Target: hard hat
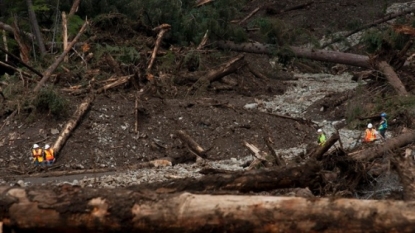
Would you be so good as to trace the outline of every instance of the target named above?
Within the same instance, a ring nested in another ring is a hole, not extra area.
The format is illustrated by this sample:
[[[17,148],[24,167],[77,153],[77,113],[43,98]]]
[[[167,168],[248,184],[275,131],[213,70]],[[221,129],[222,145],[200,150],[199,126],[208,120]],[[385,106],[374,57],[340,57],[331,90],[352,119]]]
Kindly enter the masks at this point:
[[[386,117],[387,116],[386,113],[381,113],[381,117]]]
[[[370,122],[367,127],[369,128],[369,129],[373,127],[373,126]]]
[[[45,149],[49,149],[50,147],[49,143],[48,145],[47,143],[45,146]]]
[[[322,132],[322,129],[318,129],[317,131],[318,133]]]
[[[39,148],[39,145],[38,144],[34,144],[33,147],[34,149]]]

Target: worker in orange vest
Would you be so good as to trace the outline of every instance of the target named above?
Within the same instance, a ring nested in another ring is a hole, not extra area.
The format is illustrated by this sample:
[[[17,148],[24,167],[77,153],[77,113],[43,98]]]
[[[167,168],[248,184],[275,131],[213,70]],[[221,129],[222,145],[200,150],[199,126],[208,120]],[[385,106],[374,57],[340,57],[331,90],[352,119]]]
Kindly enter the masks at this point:
[[[44,165],[43,151],[42,148],[40,148],[38,144],[34,144],[32,148],[32,151],[33,161],[35,165]]]
[[[369,123],[365,132],[365,135],[363,141],[366,142],[372,142],[376,140],[377,140],[376,134],[378,133],[375,131],[377,130],[373,129],[373,125],[370,123]]]
[[[51,165],[55,162],[55,159],[53,147],[52,149],[49,144],[46,144],[44,148],[44,149],[46,164],[50,166]]]

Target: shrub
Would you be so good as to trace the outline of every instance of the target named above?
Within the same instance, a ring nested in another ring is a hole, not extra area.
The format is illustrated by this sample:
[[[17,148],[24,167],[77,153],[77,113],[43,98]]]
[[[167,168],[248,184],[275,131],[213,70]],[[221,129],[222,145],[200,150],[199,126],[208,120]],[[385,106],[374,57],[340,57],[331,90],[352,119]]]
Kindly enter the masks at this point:
[[[37,111],[44,112],[48,112],[54,116],[54,117],[59,118],[67,115],[68,101],[51,88],[47,88],[40,91],[38,95],[36,97],[34,101],[34,107],[35,105]]]

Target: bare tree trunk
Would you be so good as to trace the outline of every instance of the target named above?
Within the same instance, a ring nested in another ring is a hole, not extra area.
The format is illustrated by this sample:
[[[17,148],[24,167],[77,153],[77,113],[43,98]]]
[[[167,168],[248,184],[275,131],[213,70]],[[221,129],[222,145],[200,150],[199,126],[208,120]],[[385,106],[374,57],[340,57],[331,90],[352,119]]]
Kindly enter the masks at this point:
[[[63,10],[62,15],[62,26],[63,42],[63,50],[65,51],[67,49],[68,45],[68,41],[67,26],[67,19],[66,14]],[[68,62],[68,57],[69,56],[65,55],[64,60],[64,62]]]
[[[68,17],[70,17],[76,13],[79,7],[81,0],[74,0],[73,3],[73,4],[68,15]]]
[[[41,88],[44,83],[48,80],[52,73],[58,66],[63,60],[64,58],[72,47],[73,47],[79,38],[83,33],[85,30],[88,23],[87,19],[84,24],[82,26],[80,30],[76,36],[73,40],[68,46],[66,50],[64,50],[60,56],[56,59],[54,63],[47,68],[44,73],[42,78],[34,89],[34,92],[38,92]]]
[[[25,63],[29,63],[30,62],[29,55],[29,50],[28,46],[24,43],[20,36],[20,31],[17,23],[17,19],[18,18],[14,17],[14,24],[13,31],[14,37],[19,47],[21,60]]]
[[[377,65],[377,68],[382,72],[383,72],[389,83],[396,91],[400,96],[406,96],[409,94],[408,93],[405,88],[405,87],[393,69],[388,63],[384,61],[380,61]]]
[[[186,233],[223,232],[233,233],[248,232],[264,233],[281,232],[335,232],[339,233],[362,232],[413,232],[415,214],[413,210],[414,202],[408,202],[384,200],[370,200],[318,198],[260,196],[228,195],[200,195],[188,193],[165,195],[121,189],[81,189],[80,187],[64,185],[53,189],[24,189],[4,186],[0,187],[0,216],[4,227],[13,232],[41,232],[45,233],[58,232],[68,233],[111,232],[178,232]]]
[[[71,119],[67,122],[64,128],[55,142],[53,146],[53,148],[57,157],[58,154],[68,139],[72,132],[76,127],[82,119],[82,118],[87,111],[91,105],[94,99],[94,95],[88,95],[82,102],[78,107]]]
[[[286,188],[309,187],[313,190],[317,187],[310,187],[316,184],[320,185],[321,181],[319,171],[322,169],[321,164],[313,160],[309,160],[308,162],[297,167],[293,167],[274,169],[266,169],[238,172],[230,174],[208,175],[196,180],[194,179],[189,179],[177,180],[174,182],[169,181],[150,185],[151,187],[156,188],[163,187],[175,192],[189,191],[198,192],[211,192],[218,191],[239,192],[243,193],[250,192],[260,192]],[[149,186],[146,183],[141,189]]]
[[[13,28],[13,27],[9,25],[4,23],[5,22],[0,22],[0,29],[13,33],[14,33]],[[34,37],[31,33],[23,31],[19,33],[23,33],[26,36],[30,38],[32,41],[34,38]]]
[[[33,29],[36,40],[40,51],[41,56],[44,56],[46,53],[46,49],[43,40],[42,35],[40,31],[39,25],[37,21],[36,15],[33,9],[33,7],[32,0],[26,0],[30,22]]]
[[[407,145],[414,142],[415,140],[415,131],[411,131],[413,132],[406,133],[390,139],[387,139],[386,142],[380,145],[361,151],[357,153],[350,153],[349,155],[352,159],[357,160],[370,160],[374,158],[379,157],[383,155],[388,153],[393,150]]]
[[[166,32],[170,30],[171,26],[168,24],[163,24],[153,29],[153,31],[159,31],[155,44],[151,58],[148,66],[147,69],[148,73],[150,71],[153,65],[155,59],[163,37]]]

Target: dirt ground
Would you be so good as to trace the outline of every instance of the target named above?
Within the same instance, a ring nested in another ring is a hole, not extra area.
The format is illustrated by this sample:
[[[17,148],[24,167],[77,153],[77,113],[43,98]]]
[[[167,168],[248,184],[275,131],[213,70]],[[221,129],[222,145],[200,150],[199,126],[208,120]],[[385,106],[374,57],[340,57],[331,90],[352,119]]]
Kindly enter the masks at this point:
[[[176,94],[155,93],[144,96],[139,102],[139,134],[134,133],[136,90],[130,85],[108,91],[104,94],[97,96],[90,111],[73,133],[60,153],[54,170],[77,170],[99,168],[114,168],[118,171],[126,170],[132,165],[160,158],[170,158],[174,164],[185,162],[194,162],[196,158],[176,137],[177,130],[184,130],[207,151],[205,159],[216,160],[245,157],[251,153],[244,145],[245,140],[263,149],[267,148],[263,138],[268,137],[272,139],[274,148],[283,149],[316,142],[316,126],[268,114],[251,111],[244,108],[245,104],[255,102],[255,98],[267,99],[283,93],[291,84],[285,82],[291,68],[284,71],[275,71],[275,77],[268,80],[261,80],[250,74],[247,67],[243,67],[238,72],[227,77],[227,82],[239,84],[228,91],[219,88],[227,83],[214,82],[207,90],[188,94],[189,86],[175,86]],[[24,112],[14,117],[9,124],[3,126],[0,133],[0,147],[2,151],[0,161],[0,174],[4,176],[17,175],[43,171],[33,169],[30,160],[30,149],[34,142],[43,146],[46,143],[53,144],[57,137],[56,130],[61,131],[68,118],[57,119],[45,114],[37,114],[34,119]],[[316,2],[305,8],[274,15],[295,27],[305,29],[319,38],[331,32],[346,30],[354,23],[368,23],[382,16],[387,5],[406,1],[400,0],[391,1],[330,0],[321,2]],[[339,120],[345,118],[344,105],[330,111],[320,112],[322,105],[332,106],[337,100],[336,95],[328,97],[312,106],[307,117],[311,119],[322,119]],[[247,54],[245,59],[250,64],[261,70],[272,71],[268,56]],[[215,62],[214,56],[206,55],[207,64],[219,64],[231,58],[236,53],[225,53]],[[282,9],[308,2],[302,1],[281,0],[274,4]],[[71,101],[70,116],[84,96],[75,96],[63,93]],[[264,1],[252,1],[245,9],[246,14],[264,3]],[[8,116],[3,109],[2,121]],[[256,17],[266,13],[264,9]],[[339,92],[340,97],[346,93]]]

